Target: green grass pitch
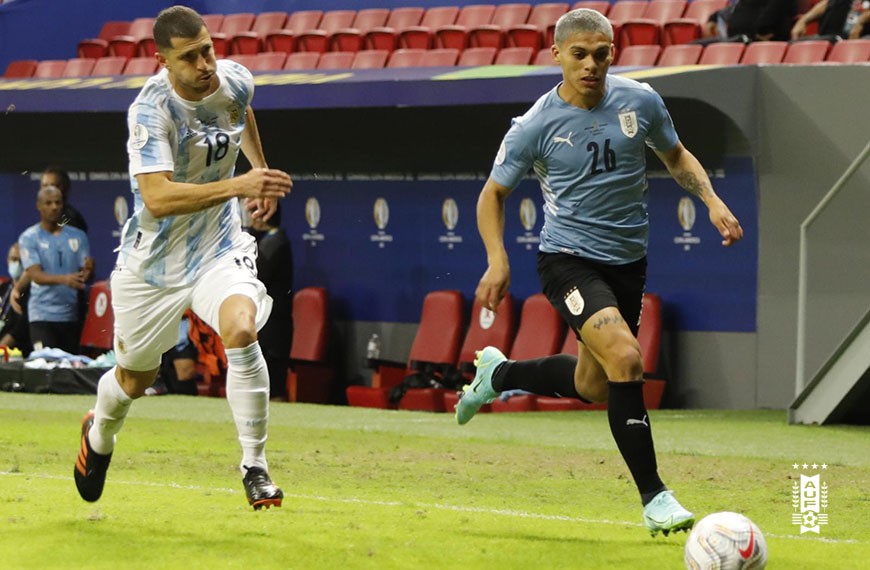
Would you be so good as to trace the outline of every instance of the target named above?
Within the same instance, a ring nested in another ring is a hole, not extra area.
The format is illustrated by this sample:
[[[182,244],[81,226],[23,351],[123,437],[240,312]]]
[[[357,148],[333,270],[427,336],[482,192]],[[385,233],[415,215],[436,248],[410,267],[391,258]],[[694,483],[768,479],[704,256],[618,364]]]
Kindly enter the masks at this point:
[[[93,397],[11,394],[0,395],[0,569],[30,569],[352,569],[356,568],[681,569],[685,534],[651,538],[642,526],[639,500],[601,412],[482,414],[462,428],[448,415],[278,403],[272,405],[268,449],[271,475],[287,494],[282,508],[254,512],[246,503],[237,466],[239,453],[228,408],[224,400],[165,396],[136,401],[119,439],[103,498],[93,505],[79,499],[72,478],[81,416],[93,403]],[[661,474],[680,500],[699,516],[726,509],[745,513],[759,525],[768,540],[770,569],[865,569],[870,559],[870,427],[787,426],[784,411],[672,411],[651,412]],[[829,488],[829,522],[817,536],[792,525],[791,487],[801,472],[793,464],[827,464],[821,476]]]

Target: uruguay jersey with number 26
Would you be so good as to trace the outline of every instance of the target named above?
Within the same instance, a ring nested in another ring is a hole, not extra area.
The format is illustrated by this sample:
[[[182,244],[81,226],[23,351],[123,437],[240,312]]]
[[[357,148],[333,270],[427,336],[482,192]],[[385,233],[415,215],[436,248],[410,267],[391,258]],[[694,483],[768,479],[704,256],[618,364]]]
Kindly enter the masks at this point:
[[[671,118],[661,98],[649,85],[618,76],[607,75],[605,96],[594,108],[587,110],[569,104],[558,95],[558,86],[545,94],[522,116],[514,120],[499,149],[491,174],[494,182],[513,189],[532,168],[542,188],[544,203],[544,222],[539,250],[550,253],[567,253],[609,264],[624,264],[636,261],[646,254],[648,239],[647,189],[645,147],[666,151],[676,147],[678,140]]]
[[[174,90],[165,69],[148,80],[128,111],[129,138],[127,144],[131,185],[134,196],[134,212],[123,229],[117,265],[133,272],[149,284],[160,287],[173,287],[191,284],[217,260],[234,251],[255,252],[254,239],[241,230],[239,200],[232,199],[194,213],[155,218],[144,205],[135,176],[139,174],[171,171],[173,181],[202,184],[233,177],[247,110],[254,94],[253,75],[243,66],[230,60],[217,60],[217,72],[220,82],[218,89],[200,101],[185,101]]]

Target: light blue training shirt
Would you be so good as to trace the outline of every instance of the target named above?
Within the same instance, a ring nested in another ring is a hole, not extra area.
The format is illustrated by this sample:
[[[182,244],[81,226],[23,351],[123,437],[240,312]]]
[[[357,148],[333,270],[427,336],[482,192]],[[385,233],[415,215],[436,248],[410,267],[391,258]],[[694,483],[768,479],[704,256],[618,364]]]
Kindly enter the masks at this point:
[[[54,275],[68,274],[77,272],[84,266],[85,258],[89,257],[89,244],[87,236],[82,230],[64,224],[56,235],[47,231],[38,223],[25,230],[18,239],[23,269],[39,264],[43,272]],[[30,322],[74,322],[79,320],[78,311],[78,290],[64,285],[41,285],[32,281],[28,305],[28,317]]]
[[[513,119],[511,127],[503,140],[490,175],[495,182],[513,190],[532,168],[541,186],[544,202],[544,223],[541,233],[540,252],[566,253],[609,264],[624,264],[639,260],[646,255],[648,240],[647,190],[645,146],[661,151],[671,150],[680,142],[662,98],[649,85],[619,76],[607,75],[605,95],[596,107],[588,111],[569,104],[558,95],[558,86],[542,96],[523,116]]]

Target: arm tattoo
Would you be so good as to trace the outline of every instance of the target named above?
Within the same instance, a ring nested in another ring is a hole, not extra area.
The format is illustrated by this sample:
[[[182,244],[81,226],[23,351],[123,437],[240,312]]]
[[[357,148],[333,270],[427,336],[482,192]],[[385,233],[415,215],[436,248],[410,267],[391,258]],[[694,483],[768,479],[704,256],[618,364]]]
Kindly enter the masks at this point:
[[[597,330],[602,328],[605,325],[618,323],[624,320],[619,316],[612,317],[610,316],[602,316],[598,320],[593,326]]]
[[[695,173],[686,171],[675,174],[675,180],[687,191],[697,197],[702,198],[710,192],[711,188],[707,181],[698,177]]]

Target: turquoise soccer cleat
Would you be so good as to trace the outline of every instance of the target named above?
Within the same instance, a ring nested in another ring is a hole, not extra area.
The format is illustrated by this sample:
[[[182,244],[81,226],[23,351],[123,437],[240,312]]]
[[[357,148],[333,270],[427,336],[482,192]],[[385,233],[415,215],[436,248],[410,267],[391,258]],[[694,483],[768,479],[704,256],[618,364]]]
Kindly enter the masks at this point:
[[[499,364],[507,360],[504,354],[495,347],[488,346],[477,352],[474,362],[477,370],[473,382],[463,388],[463,393],[456,407],[455,415],[459,425],[463,425],[470,421],[482,406],[493,401],[499,394],[492,388],[492,376],[495,369]]]
[[[644,522],[653,537],[660,531],[666,536],[671,532],[684,531],[688,532],[693,527],[695,520],[695,516],[687,510],[674,498],[671,489],[659,493],[643,509]]]

